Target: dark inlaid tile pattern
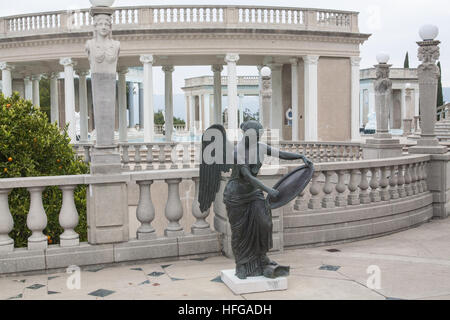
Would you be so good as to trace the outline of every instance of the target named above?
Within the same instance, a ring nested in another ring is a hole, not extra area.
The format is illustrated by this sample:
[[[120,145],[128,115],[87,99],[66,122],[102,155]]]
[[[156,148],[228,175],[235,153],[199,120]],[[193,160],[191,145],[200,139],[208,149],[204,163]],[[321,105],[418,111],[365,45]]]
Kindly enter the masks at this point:
[[[93,292],[89,293],[89,295],[97,297],[106,297],[116,292],[114,291],[104,289],[100,289]]]
[[[131,268],[132,271],[143,271],[143,269],[141,268]]]
[[[341,250],[337,249],[329,249],[325,251],[328,251],[326,252],[334,253],[341,252]]]
[[[165,269],[171,266],[171,264],[167,265],[161,265],[162,268]]]
[[[47,280],[52,280],[60,277],[58,276],[51,276],[47,278],[49,279]]]
[[[97,272],[106,269],[103,267],[99,267],[95,268],[92,268],[88,270],[85,270],[89,272],[95,273]]]
[[[332,271],[337,271],[342,267],[338,266],[326,265],[322,265],[319,269],[319,270]]]
[[[159,277],[165,274],[166,273],[158,272],[153,272],[149,274],[148,275],[148,276],[155,277]]]
[[[203,262],[209,258],[205,257],[203,258],[195,258],[189,259],[193,261]]]
[[[23,294],[20,294],[14,297],[8,298],[7,300],[21,299],[23,296]]]
[[[12,280],[15,282],[25,283],[26,281],[26,279],[22,279],[24,280]]]
[[[145,281],[139,284],[139,286],[144,285],[150,284],[150,281],[148,280]]]
[[[35,290],[45,287],[45,285],[39,284],[34,284],[26,288],[29,289]]]
[[[48,295],[53,295],[60,294],[60,292],[50,291],[48,291]]]
[[[176,278],[171,278],[172,281],[181,281],[186,279]]]
[[[392,297],[386,297],[386,300],[406,300],[404,299]]]

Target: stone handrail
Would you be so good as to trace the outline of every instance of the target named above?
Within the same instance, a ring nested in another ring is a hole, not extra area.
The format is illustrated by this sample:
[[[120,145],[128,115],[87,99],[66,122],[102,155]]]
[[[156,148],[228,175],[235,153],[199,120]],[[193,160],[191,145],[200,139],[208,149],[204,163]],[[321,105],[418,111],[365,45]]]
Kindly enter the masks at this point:
[[[159,170],[183,168],[193,168],[198,167],[200,160],[200,142],[171,142],[137,143],[119,143],[119,148],[122,158],[122,164],[125,171]],[[340,142],[296,142],[283,141],[273,146],[283,151],[303,154],[315,163],[345,161],[353,161],[362,160],[362,149],[360,143]],[[77,144],[73,146],[78,155],[85,159],[86,164],[90,162],[90,152],[93,146],[92,144]],[[265,163],[270,163],[274,164],[273,159],[268,158]],[[288,161],[281,161],[281,163],[288,163]]]
[[[201,76],[203,77],[198,77],[186,79],[185,82],[185,86],[186,88],[190,87],[205,86],[210,86],[214,85],[214,77],[212,76]],[[239,76],[238,79],[238,85],[242,86],[246,85],[257,86],[259,85],[259,77],[257,76]],[[223,75],[222,80],[222,85],[225,86],[228,84],[228,77]]]
[[[116,7],[113,22],[115,30],[126,29],[155,29],[178,28],[258,28],[265,29],[270,28],[300,30],[331,31],[358,33],[358,13],[345,11],[318,9],[281,7],[223,6],[205,6],[192,5],[188,6],[152,6]],[[5,17],[0,18],[0,36],[11,37],[71,32],[84,31],[91,31],[92,19],[89,14],[89,9],[80,9],[82,10],[46,12]]]
[[[212,210],[201,212],[197,202],[199,174],[199,169],[171,170],[132,172],[115,175],[90,175],[0,179],[0,274],[57,268],[64,268],[70,265],[89,265],[169,257],[173,258],[202,254],[219,254],[222,246],[229,253],[229,246],[222,241],[230,241],[229,229],[220,191]],[[359,237],[372,236],[386,231],[391,232],[423,222],[433,215],[433,195],[429,192],[428,177],[431,157],[426,155],[388,159],[316,164],[316,171],[308,188],[282,212],[274,210],[274,240],[279,251],[286,247],[352,239],[348,230],[354,223]],[[125,183],[130,188],[137,183],[139,196],[136,209],[136,218],[140,225],[135,236],[131,236],[129,242],[107,245],[89,245],[81,243],[75,229],[78,224],[78,215],[74,200],[74,190],[79,185],[92,185],[118,183]],[[9,235],[14,225],[8,202],[8,193],[15,188],[26,188],[31,194],[31,203],[27,218],[27,226],[32,232],[26,249],[16,249]],[[64,231],[59,245],[49,245],[43,231],[47,226],[47,218],[43,205],[42,193],[47,186],[58,186],[63,192],[63,201],[59,221]],[[265,184],[272,185],[283,175],[298,165],[262,168],[260,177]],[[186,180],[195,187],[191,205],[184,208],[180,194],[180,183]],[[168,194],[167,199],[151,199],[151,188],[156,182],[161,189],[161,183],[167,185]],[[389,222],[388,217],[398,214],[398,223],[383,227],[379,233],[375,231],[380,222]],[[156,230],[152,223],[156,217],[163,217],[167,222],[165,230]],[[189,233],[180,222],[187,215],[192,215],[195,220]],[[207,221],[208,216],[214,211],[214,231]],[[361,224],[361,219],[373,219]],[[320,240],[309,238],[312,234]],[[329,228],[337,225],[337,230]],[[161,201],[166,204],[162,208]]]

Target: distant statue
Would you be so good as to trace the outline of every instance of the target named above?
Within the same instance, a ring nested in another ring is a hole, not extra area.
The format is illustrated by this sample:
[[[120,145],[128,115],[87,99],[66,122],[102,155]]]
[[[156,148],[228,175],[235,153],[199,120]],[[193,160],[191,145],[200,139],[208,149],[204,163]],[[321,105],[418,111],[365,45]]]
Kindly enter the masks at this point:
[[[310,181],[314,170],[312,162],[303,155],[279,151],[265,144],[259,142],[263,127],[258,121],[249,121],[242,124],[241,128],[244,132],[244,138],[235,146],[228,141],[224,127],[220,125],[214,125],[205,132],[202,139],[202,162],[200,169],[199,204],[202,212],[209,210],[220,188],[221,178],[221,172],[233,171],[224,193],[224,199],[232,232],[232,248],[236,261],[236,276],[241,279],[251,277],[264,276],[268,278],[275,278],[289,275],[290,268],[279,265],[268,258],[267,254],[273,247],[272,231],[273,233],[272,210],[286,205],[301,193]],[[286,177],[290,178],[272,188],[264,185],[257,177],[266,155],[278,157],[284,160],[296,160],[301,159],[307,164]],[[266,200],[263,191],[269,194]]]
[[[98,14],[94,16],[94,38],[86,42],[86,51],[89,57],[90,64],[92,73],[112,73],[116,74],[118,58],[120,51],[120,42],[112,39],[112,19],[110,15],[106,14]]]

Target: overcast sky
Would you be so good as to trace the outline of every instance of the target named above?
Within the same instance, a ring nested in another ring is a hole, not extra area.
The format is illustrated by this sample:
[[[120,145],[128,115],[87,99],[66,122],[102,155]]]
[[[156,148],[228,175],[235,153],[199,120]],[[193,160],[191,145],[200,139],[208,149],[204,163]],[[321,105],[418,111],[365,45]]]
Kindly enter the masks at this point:
[[[383,51],[388,52],[391,56],[391,63],[396,67],[403,67],[403,63],[406,52],[409,51],[411,67],[417,67],[417,45],[415,41],[419,41],[418,30],[421,25],[429,23],[437,25],[441,31],[437,39],[442,40],[441,49],[441,62],[443,69],[443,85],[450,88],[450,0],[363,0],[279,0],[275,1],[263,0],[190,0],[184,1],[164,0],[116,0],[114,6],[141,5],[161,5],[200,4],[221,5],[225,4],[248,5],[269,5],[348,10],[360,12],[359,23],[361,33],[371,33],[372,37],[361,47],[362,68],[370,67],[376,63],[375,57],[378,52]],[[90,7],[90,0],[0,0],[0,15],[5,16],[25,13],[84,8]],[[176,93],[181,93],[180,88],[183,84],[183,78],[201,75],[210,73],[210,67],[197,67],[195,68],[178,68],[174,74],[175,81],[174,86]],[[159,68],[155,72],[156,93],[161,94],[163,89],[162,73]],[[240,68],[238,71],[240,75],[251,73],[256,74],[256,68]]]

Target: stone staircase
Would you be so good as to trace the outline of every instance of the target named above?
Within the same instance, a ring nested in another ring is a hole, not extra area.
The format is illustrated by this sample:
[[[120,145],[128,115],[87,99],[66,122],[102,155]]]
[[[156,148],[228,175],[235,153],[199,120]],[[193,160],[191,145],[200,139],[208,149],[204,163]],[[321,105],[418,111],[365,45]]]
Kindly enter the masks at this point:
[[[441,114],[438,114],[440,119],[442,119],[437,122],[436,123],[435,128],[435,132],[437,136],[440,141],[450,141],[450,118],[448,115],[448,108],[450,107],[450,103],[439,108],[440,109],[442,110]]]

